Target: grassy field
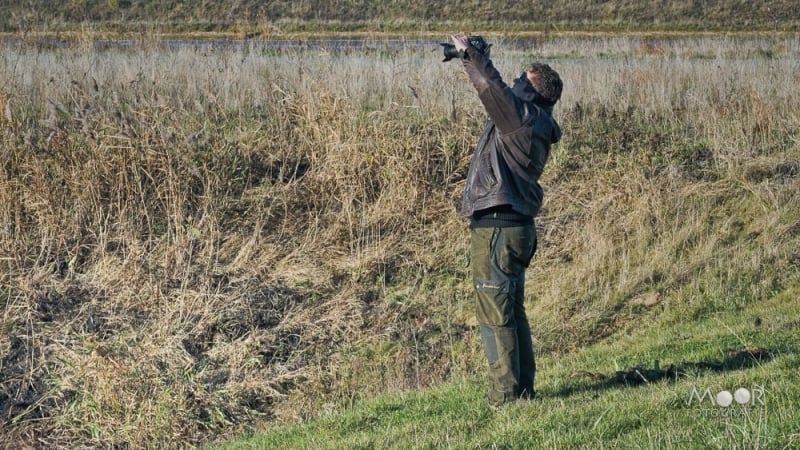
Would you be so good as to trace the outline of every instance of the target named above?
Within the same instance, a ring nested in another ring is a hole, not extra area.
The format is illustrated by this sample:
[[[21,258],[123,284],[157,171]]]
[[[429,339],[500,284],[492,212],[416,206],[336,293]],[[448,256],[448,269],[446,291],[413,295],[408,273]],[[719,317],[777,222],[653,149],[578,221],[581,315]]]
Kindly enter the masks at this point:
[[[231,446],[349,447],[618,446],[789,448],[798,444],[798,294],[800,290],[800,78],[800,42],[795,35],[548,36],[523,49],[495,34],[493,58],[508,77],[533,58],[546,60],[561,73],[567,87],[555,114],[565,132],[542,179],[547,198],[539,220],[540,250],[528,274],[528,306],[541,363],[540,399],[493,413],[483,404],[483,360],[471,306],[466,223],[456,216],[469,156],[486,116],[460,67],[443,63],[436,40],[427,48],[378,45],[357,52],[329,47],[272,51],[253,40],[234,47],[159,47],[157,39],[134,40],[131,48],[97,48],[89,38],[60,49],[23,40],[7,44],[0,60],[0,395],[0,442],[33,447],[192,447],[231,440]],[[719,405],[687,405],[693,389],[716,393],[743,387],[753,392],[753,403],[730,407],[753,415],[719,418]]]
[[[0,32],[60,31],[89,29],[118,32],[232,32],[273,36],[288,32],[333,30],[339,32],[395,32],[410,33],[430,31],[447,32],[454,29],[482,29],[508,33],[518,31],[568,31],[572,30],[615,31],[655,30],[668,31],[782,31],[797,32],[800,25],[800,12],[792,0],[764,0],[757,2],[744,2],[736,0],[672,1],[631,1],[600,2],[589,0],[563,0],[559,2],[535,2],[522,6],[513,0],[496,0],[492,2],[458,2],[451,0],[394,0],[390,2],[355,0],[273,0],[269,1],[247,0],[205,2],[137,0],[77,0],[55,3],[44,0],[29,0],[24,3],[6,2],[0,5]]]
[[[743,313],[717,314],[707,319],[667,326],[663,322],[558,358],[549,354],[540,360],[539,396],[536,400],[519,402],[494,412],[483,399],[487,388],[483,378],[461,377],[425,390],[409,390],[380,396],[334,411],[300,425],[282,426],[223,444],[213,445],[209,449],[334,448],[625,448],[760,448],[781,449],[796,448],[800,442],[797,406],[800,390],[797,386],[798,354],[796,291],[774,298]],[[726,391],[740,396],[725,406],[716,403],[717,394]]]

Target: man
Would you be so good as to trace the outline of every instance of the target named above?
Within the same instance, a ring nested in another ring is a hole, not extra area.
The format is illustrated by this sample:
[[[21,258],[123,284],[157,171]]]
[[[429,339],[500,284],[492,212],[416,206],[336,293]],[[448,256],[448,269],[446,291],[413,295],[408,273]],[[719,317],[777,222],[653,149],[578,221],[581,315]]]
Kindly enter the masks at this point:
[[[480,335],[489,366],[489,389],[488,400],[494,407],[521,398],[533,398],[534,392],[535,360],[530,330],[524,307],[525,272],[536,250],[537,239],[534,220],[541,206],[543,191],[538,182],[550,153],[550,146],[561,138],[560,128],[551,115],[553,107],[560,98],[563,84],[558,74],[546,64],[534,63],[516,79],[511,87],[505,83],[487,55],[471,44],[467,36],[453,35],[451,39],[489,117],[486,126],[473,154],[468,172],[461,213],[471,221],[471,267],[477,304],[476,316],[480,326]]]

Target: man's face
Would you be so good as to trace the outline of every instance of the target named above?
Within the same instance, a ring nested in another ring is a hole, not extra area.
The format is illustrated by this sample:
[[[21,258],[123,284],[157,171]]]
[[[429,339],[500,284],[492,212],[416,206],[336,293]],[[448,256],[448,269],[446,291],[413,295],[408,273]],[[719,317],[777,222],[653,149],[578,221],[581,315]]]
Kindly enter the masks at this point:
[[[514,85],[513,89],[517,96],[523,97],[522,92],[534,92],[534,99],[539,97],[540,95],[535,87],[538,80],[538,73],[527,71],[522,71],[518,77],[514,79]]]
[[[535,90],[539,90],[535,88],[538,84],[538,74],[535,72],[530,71],[526,71],[525,73],[527,79]]]
[[[524,71],[514,80],[516,84],[517,83],[525,82],[529,83],[531,88],[538,91],[536,87],[538,83],[538,74],[534,72],[528,71]]]

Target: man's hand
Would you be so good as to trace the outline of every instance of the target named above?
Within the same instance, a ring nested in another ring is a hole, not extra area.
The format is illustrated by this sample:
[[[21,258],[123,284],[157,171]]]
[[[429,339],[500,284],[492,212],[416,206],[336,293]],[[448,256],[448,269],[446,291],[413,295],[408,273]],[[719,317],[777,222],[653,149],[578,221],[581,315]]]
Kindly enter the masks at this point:
[[[451,35],[451,39],[457,51],[460,52],[465,51],[470,44],[466,35],[459,35],[453,34],[455,35]]]

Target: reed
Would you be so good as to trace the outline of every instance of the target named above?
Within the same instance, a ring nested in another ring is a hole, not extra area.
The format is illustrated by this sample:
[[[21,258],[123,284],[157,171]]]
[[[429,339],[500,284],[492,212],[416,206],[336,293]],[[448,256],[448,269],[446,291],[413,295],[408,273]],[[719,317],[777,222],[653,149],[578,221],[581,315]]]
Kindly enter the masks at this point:
[[[150,40],[125,49],[6,46],[0,61],[0,249],[0,302],[2,306],[0,409],[3,440],[50,446],[191,446],[270,423],[299,420],[359,397],[433,385],[456,375],[483,370],[470,305],[465,224],[456,214],[471,149],[486,115],[457,63],[441,64],[439,50],[385,46],[361,52],[330,48],[271,51],[253,43],[233,48],[194,46],[166,49]],[[800,224],[798,213],[799,43],[796,37],[740,39],[712,37],[646,39],[633,37],[546,39],[522,49],[499,37],[493,55],[503,73],[512,75],[531,58],[545,59],[562,74],[567,89],[555,113],[565,132],[542,181],[548,198],[539,221],[540,250],[529,273],[529,297],[540,353],[561,354],[654,321],[675,321],[748,307],[796,285]]]

